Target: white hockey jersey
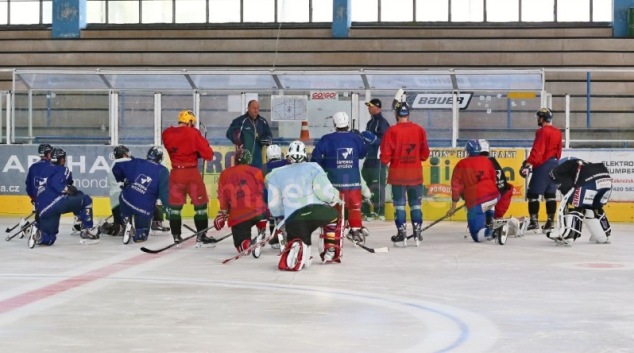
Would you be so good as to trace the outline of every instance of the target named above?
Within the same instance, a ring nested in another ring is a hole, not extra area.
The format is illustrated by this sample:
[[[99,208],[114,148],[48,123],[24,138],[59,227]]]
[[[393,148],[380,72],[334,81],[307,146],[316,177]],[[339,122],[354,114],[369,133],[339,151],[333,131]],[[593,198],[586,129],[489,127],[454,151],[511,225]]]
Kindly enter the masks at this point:
[[[126,162],[131,160],[131,158],[119,158],[121,159],[116,159],[112,165],[108,174],[107,181],[109,189],[109,193],[110,199],[111,209],[113,209],[119,205],[119,196],[121,192],[121,187],[122,183],[117,182],[112,171],[112,169],[116,163]]]
[[[304,163],[292,164],[276,169],[269,173],[265,179],[265,183],[268,190],[268,206],[272,216],[276,217],[281,216],[288,216],[297,210],[308,205],[317,204],[331,204],[335,202],[340,202],[339,193],[330,182],[325,172],[319,164],[312,162],[306,162]]]

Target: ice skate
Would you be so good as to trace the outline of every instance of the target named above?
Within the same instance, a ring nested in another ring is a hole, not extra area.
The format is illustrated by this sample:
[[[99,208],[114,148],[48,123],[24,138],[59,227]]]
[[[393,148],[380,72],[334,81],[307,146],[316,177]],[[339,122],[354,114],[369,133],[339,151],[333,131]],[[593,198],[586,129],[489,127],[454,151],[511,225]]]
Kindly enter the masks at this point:
[[[554,221],[550,218],[549,218],[542,228],[542,232],[545,234],[550,231],[554,230]]]
[[[346,235],[346,237],[352,241],[352,242],[360,244],[365,244],[365,237],[363,233],[360,228],[354,228],[356,229],[351,229]]]
[[[258,244],[264,239],[265,233],[265,228],[264,228],[259,231],[258,230],[258,235],[256,237],[252,242],[252,244]],[[263,245],[259,245],[254,248],[252,252],[252,256],[255,258],[259,258],[261,254],[262,248]]]
[[[196,238],[197,242],[196,247],[199,248],[215,248],[215,239],[212,237],[208,237],[207,238],[206,233],[199,233]]]
[[[152,232],[153,231],[167,232],[170,231],[170,227],[164,227],[162,221],[152,221],[151,228]]]
[[[391,241],[393,242],[395,247],[407,247],[407,238],[406,229],[403,225],[398,231],[398,234],[394,236],[391,237]]]
[[[130,223],[126,223],[124,229],[123,233],[123,237],[122,239],[124,244],[128,244],[132,238],[135,234],[136,233],[136,229]]]
[[[29,233],[28,244],[29,248],[34,249],[35,245],[39,245],[41,240],[41,232],[34,226],[32,226],[30,231]]]
[[[80,218],[76,216],[74,216],[73,225],[71,229],[71,234],[73,234],[73,235],[81,231],[81,228],[82,224]]]
[[[183,241],[181,234],[178,234],[172,233],[173,239],[175,244],[176,243],[178,248],[179,246],[180,248],[180,243],[184,242]]]
[[[94,228],[85,228],[80,231],[80,244],[87,245],[91,245],[99,243],[100,237],[99,233],[97,232],[99,231]]]
[[[333,262],[333,260],[336,254],[336,250],[334,247],[330,247],[326,249],[326,250],[323,257],[322,263],[329,263]]]
[[[268,242],[272,249],[280,249],[280,246],[278,237],[273,236]]]
[[[414,226],[414,230],[413,237],[415,240],[417,248],[423,240],[422,231],[422,227],[420,224],[415,224]]]
[[[527,227],[526,230],[531,231],[535,231],[539,230],[539,224],[536,218],[531,218]]]

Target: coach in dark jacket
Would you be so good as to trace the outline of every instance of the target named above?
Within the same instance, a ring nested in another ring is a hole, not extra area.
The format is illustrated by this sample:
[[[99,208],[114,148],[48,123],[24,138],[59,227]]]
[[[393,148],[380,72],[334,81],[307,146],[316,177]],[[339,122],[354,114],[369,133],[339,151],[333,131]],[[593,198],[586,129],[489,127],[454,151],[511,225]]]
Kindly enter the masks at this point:
[[[233,120],[227,131],[226,136],[230,141],[236,145],[248,150],[252,153],[253,159],[251,165],[257,168],[262,168],[263,163],[262,148],[272,143],[272,134],[268,123],[265,118],[259,116],[259,103],[255,100],[251,100],[248,104],[247,113]]]
[[[383,165],[378,157],[379,147],[381,145],[382,139],[385,133],[390,126],[386,119],[381,115],[381,101],[378,99],[374,99],[365,103],[371,116],[371,118],[366,125],[366,129],[363,133],[367,148],[367,155],[364,162],[362,170],[362,176],[368,188],[373,193],[371,200],[374,207],[374,215],[369,214],[369,205],[363,203],[363,213],[366,220],[372,220],[373,216],[379,216],[379,220],[384,220],[385,189],[386,181],[387,166]]]

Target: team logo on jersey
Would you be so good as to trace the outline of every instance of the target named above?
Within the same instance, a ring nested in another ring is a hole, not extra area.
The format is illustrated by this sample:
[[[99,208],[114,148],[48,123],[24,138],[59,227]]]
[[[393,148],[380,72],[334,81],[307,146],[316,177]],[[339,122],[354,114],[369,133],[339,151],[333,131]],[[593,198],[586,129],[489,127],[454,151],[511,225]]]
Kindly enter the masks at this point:
[[[416,145],[417,144],[407,144],[405,148],[405,149],[407,153],[407,154],[411,154],[414,149],[415,149]]]
[[[243,179],[240,179],[238,185],[239,189],[236,193],[237,199],[241,199],[245,197],[245,192],[242,188],[243,186],[247,184],[247,180]]]
[[[143,174],[140,174],[136,179],[132,187],[134,190],[140,193],[145,194],[152,181],[152,178]]]
[[[343,168],[348,169],[353,167],[354,160],[353,159],[354,153],[354,149],[352,148],[338,148],[337,151],[337,166],[338,170]]]

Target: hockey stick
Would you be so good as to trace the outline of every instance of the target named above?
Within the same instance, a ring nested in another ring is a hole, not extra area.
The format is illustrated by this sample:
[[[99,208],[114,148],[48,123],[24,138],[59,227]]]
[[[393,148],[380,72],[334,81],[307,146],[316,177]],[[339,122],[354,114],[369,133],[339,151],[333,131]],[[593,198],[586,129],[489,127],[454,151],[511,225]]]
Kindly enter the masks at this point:
[[[347,239],[353,243],[354,245],[359,247],[371,253],[385,253],[389,252],[389,249],[387,247],[377,248],[371,248],[357,242],[347,237],[345,238]]]
[[[453,213],[451,216],[447,215],[443,216],[437,220],[425,227],[421,230],[421,233],[447,218],[453,216]],[[454,213],[459,210],[465,207],[466,204],[464,204],[456,208]],[[410,239],[414,237],[414,234],[408,236],[407,239]]]
[[[11,227],[12,228],[7,227],[5,231],[6,233],[10,233],[12,231],[16,228],[19,227],[22,222],[22,220],[25,221],[26,221],[36,213],[34,212],[33,212],[27,216],[27,217],[19,221],[15,226]]]
[[[212,242],[211,243],[215,244],[233,235],[230,233],[228,234],[223,236],[223,237],[216,239],[217,238],[212,238]],[[186,224],[182,225],[187,229],[195,233],[198,232],[189,226]],[[208,228],[209,229],[212,227]]]
[[[276,226],[273,233],[264,239],[257,243],[252,243],[249,247],[238,254],[237,255],[227,259],[221,263],[226,264],[230,262],[238,259],[249,254],[254,249],[259,246],[261,247],[280,232],[282,227],[284,226],[285,220],[281,220]]]
[[[24,232],[32,223],[28,221],[22,226],[19,231],[12,235],[6,237],[5,240],[8,241],[12,240],[14,238],[18,235]]]
[[[175,243],[175,242],[163,248],[157,249],[158,250],[153,250],[143,247],[140,250],[146,253],[152,254],[156,254],[171,248],[172,247],[181,244],[190,239],[197,236],[200,233],[202,233],[210,230],[213,227],[210,227],[206,229],[199,232],[197,232],[185,238],[180,242],[179,243]]]

